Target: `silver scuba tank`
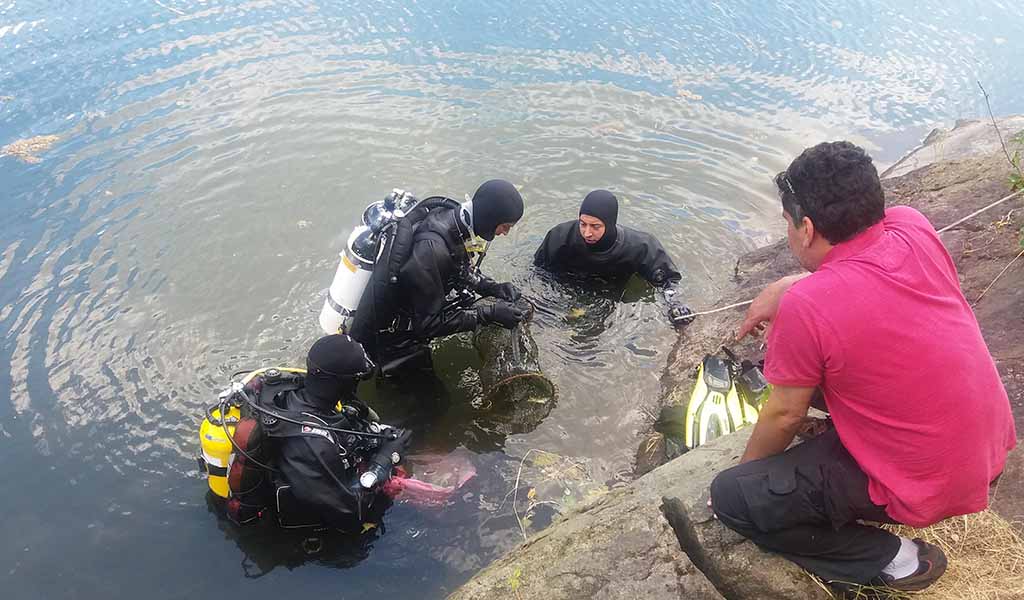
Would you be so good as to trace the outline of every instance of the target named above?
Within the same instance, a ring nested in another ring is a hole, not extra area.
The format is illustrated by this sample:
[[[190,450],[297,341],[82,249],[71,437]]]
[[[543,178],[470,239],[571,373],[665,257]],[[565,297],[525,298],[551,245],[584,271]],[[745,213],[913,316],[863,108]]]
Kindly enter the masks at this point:
[[[370,280],[377,261],[384,247],[383,238],[395,229],[388,226],[408,213],[417,203],[417,198],[403,190],[394,189],[383,200],[369,204],[362,214],[362,225],[357,226],[349,236],[345,249],[340,255],[340,260],[319,316],[319,323],[325,334],[348,333],[351,327],[362,296]]]

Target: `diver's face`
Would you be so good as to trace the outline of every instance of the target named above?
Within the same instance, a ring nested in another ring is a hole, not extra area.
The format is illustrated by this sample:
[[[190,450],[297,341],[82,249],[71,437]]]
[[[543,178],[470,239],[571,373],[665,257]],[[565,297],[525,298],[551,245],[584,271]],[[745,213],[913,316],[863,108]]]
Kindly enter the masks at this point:
[[[605,226],[604,222],[597,218],[590,215],[582,214],[579,217],[579,228],[581,236],[587,244],[595,244],[599,242],[605,233]]]
[[[498,225],[495,230],[495,235],[503,236],[508,234],[511,229],[516,223],[504,223]]]

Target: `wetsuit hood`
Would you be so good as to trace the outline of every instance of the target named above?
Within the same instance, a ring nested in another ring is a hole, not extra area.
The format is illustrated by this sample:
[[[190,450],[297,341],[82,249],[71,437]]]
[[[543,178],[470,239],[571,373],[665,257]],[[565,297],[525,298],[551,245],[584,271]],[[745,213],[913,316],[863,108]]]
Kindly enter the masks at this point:
[[[353,398],[359,381],[372,373],[375,367],[360,344],[347,335],[335,334],[322,337],[313,344],[307,355],[307,373],[305,379],[305,388],[307,397],[321,408],[330,411],[340,400]]]
[[[522,197],[513,184],[505,180],[495,179],[486,182],[479,187],[473,196],[471,204],[473,232],[488,242],[493,241],[497,227],[504,223],[516,223],[522,218],[524,210]]]
[[[618,205],[616,196],[607,190],[594,190],[587,195],[581,204],[580,215],[588,215],[599,219],[605,224],[605,233],[596,244],[587,244],[587,248],[592,251],[604,251],[613,246],[617,238],[617,221]]]

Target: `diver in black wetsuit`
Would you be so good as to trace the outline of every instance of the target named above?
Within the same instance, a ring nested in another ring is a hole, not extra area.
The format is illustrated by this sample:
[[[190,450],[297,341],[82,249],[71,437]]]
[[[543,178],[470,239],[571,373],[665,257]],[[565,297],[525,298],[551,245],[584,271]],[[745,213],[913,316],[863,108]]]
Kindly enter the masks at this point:
[[[607,190],[594,190],[586,196],[581,206],[578,220],[561,223],[550,230],[534,255],[534,265],[555,272],[562,272],[601,276],[606,278],[624,280],[636,273],[662,292],[669,307],[669,319],[675,326],[684,325],[692,321],[692,311],[679,299],[676,287],[681,278],[680,273],[658,240],[651,235],[617,224],[618,206],[616,197]]]
[[[474,260],[476,254],[474,240],[478,237],[490,243],[496,235],[505,235],[523,215],[523,199],[512,183],[502,180],[490,180],[481,185],[470,202],[462,204],[443,198],[416,224],[409,253],[397,270],[393,281],[382,281],[384,268],[377,266],[353,323],[352,335],[380,365],[382,373],[386,375],[399,370],[427,369],[431,366],[428,342],[432,339],[474,329],[477,325],[494,323],[511,329],[523,319],[524,313],[512,304],[521,294],[511,283],[498,283],[480,274]],[[476,307],[470,306],[477,296],[498,298],[494,304]]]
[[[313,344],[307,356],[307,371],[303,387],[281,394],[278,408],[300,417],[305,424],[301,426],[278,422],[275,427],[289,429],[275,434],[278,484],[290,486],[290,493],[298,505],[290,512],[299,514],[282,515],[282,520],[322,524],[346,532],[360,531],[364,522],[377,519],[390,502],[378,486],[391,476],[392,452],[402,452],[408,441],[408,433],[403,432],[394,439],[368,438],[322,428],[317,425],[352,430],[363,430],[364,425],[377,417],[355,397],[358,382],[372,373],[376,367],[359,344],[346,335],[334,334],[322,338]],[[382,457],[384,462],[371,485],[364,485],[360,477],[362,468],[374,468],[374,457]],[[389,429],[378,424],[376,432]],[[343,407],[340,413],[336,408],[340,400]]]

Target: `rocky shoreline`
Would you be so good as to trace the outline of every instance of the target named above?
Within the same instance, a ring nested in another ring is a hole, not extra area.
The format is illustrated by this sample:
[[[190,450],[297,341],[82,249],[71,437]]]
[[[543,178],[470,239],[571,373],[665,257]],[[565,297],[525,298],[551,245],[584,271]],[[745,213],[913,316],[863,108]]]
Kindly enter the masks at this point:
[[[449,597],[456,600],[511,598],[684,598],[718,600],[829,598],[821,587],[791,562],[763,552],[716,522],[705,506],[708,485],[717,472],[735,463],[745,446],[749,429],[715,441],[666,463],[656,444],[644,443],[638,456],[638,479],[629,486],[613,491],[569,513],[476,575]],[[1022,250],[1021,230],[1024,223],[1024,199],[1018,198],[949,230],[941,236],[958,268],[963,289],[974,310],[1008,392],[1019,436],[1024,428],[1024,259],[1003,270]],[[907,204],[922,211],[938,229],[1008,194],[1009,165],[990,121],[959,122],[952,130],[934,130],[920,146],[882,174],[888,204]],[[730,343],[744,312],[736,310],[703,317],[684,330],[669,357],[662,379],[664,404],[683,403],[689,398],[694,364],[726,342],[743,356],[758,356],[757,342]],[[719,306],[750,299],[763,285],[800,269],[782,241],[739,257],[728,290],[719,301]],[[1007,521],[1024,522],[1024,449],[1014,451],[997,486],[993,488],[992,508]],[[1024,116],[1000,120],[999,127],[1007,139],[1024,130]]]

